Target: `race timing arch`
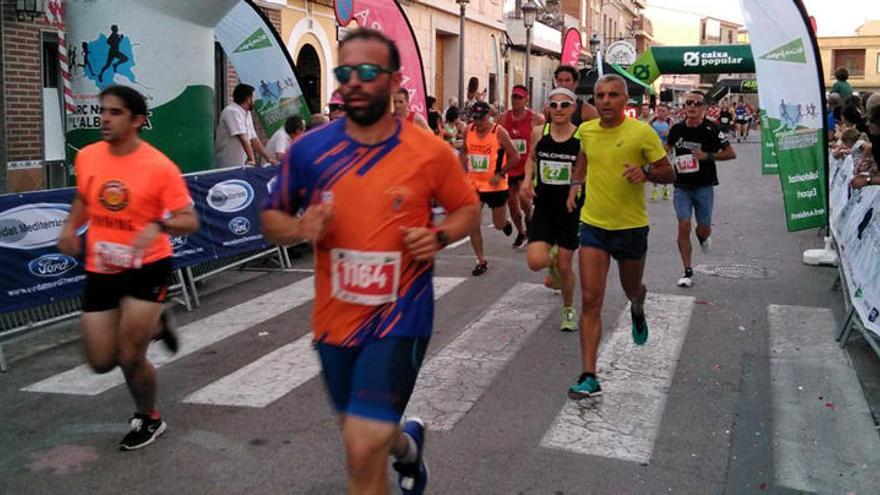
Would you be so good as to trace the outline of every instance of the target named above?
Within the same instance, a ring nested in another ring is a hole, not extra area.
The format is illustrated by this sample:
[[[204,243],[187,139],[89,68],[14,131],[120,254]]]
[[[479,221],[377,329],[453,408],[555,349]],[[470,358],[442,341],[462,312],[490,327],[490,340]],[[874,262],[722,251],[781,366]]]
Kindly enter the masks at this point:
[[[650,84],[663,74],[706,74],[729,73],[755,73],[755,65],[750,45],[741,44],[739,45],[714,45],[651,47],[639,56],[635,62],[628,67],[627,71],[645,84]]]

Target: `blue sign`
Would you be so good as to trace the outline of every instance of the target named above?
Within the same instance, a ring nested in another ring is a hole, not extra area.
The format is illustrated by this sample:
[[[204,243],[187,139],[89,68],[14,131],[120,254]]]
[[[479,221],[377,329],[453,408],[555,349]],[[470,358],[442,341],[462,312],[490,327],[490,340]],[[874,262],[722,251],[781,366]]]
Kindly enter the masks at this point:
[[[353,17],[353,0],[334,0],[334,10],[337,21],[340,26],[347,26],[351,21]]]

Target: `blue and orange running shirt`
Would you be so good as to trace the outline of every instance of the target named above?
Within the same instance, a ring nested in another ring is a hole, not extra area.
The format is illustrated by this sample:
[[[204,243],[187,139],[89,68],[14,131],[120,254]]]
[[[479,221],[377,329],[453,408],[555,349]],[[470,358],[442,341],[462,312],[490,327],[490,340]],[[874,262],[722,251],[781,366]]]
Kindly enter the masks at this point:
[[[451,148],[429,132],[401,119],[393,136],[381,143],[369,146],[355,142],[344,131],[345,119],[340,119],[305,135],[294,143],[282,165],[265,207],[294,214],[312,204],[331,201],[333,217],[324,239],[315,244],[315,301],[313,313],[314,341],[339,346],[356,346],[377,338],[392,336],[422,337],[431,335],[433,311],[432,263],[415,261],[404,247],[402,228],[407,227],[428,227],[431,221],[431,199],[435,200],[449,212],[477,202],[477,197]]]

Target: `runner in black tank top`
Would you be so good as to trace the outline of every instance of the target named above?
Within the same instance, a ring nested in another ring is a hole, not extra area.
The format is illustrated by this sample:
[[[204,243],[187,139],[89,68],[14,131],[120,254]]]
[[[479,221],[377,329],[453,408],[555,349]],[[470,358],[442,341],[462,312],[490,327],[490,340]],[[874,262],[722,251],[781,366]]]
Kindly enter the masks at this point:
[[[564,88],[557,88],[550,92],[549,104],[551,123],[534,129],[532,136],[533,145],[526,168],[526,183],[523,188],[523,194],[534,201],[535,208],[528,229],[528,245],[527,256],[529,268],[535,272],[549,267],[550,273],[545,282],[548,286],[562,290],[563,302],[561,330],[566,331],[577,331],[577,316],[573,307],[574,285],[575,280],[572,265],[573,254],[579,245],[578,234],[579,208],[575,205],[569,209],[567,202],[572,186],[571,179],[580,151],[580,141],[574,137],[578,127],[571,123],[571,114],[577,109],[574,93]]]

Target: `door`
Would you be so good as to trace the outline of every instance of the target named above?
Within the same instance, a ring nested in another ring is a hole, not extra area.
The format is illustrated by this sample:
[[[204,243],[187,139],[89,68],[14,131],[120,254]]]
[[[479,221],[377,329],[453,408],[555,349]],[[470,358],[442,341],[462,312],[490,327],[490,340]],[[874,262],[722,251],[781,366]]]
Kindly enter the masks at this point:
[[[444,77],[442,68],[444,67],[444,41],[442,36],[436,36],[435,43],[434,85],[434,96],[438,103],[437,108],[441,111],[446,107],[446,100],[444,94],[444,85],[443,81]]]

